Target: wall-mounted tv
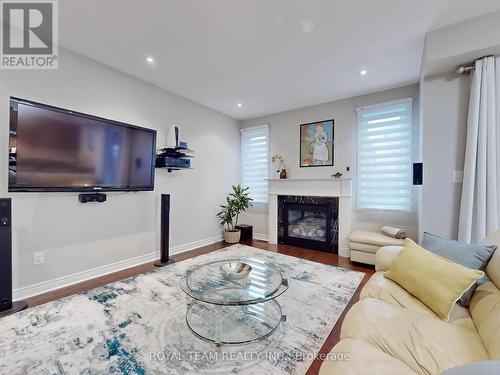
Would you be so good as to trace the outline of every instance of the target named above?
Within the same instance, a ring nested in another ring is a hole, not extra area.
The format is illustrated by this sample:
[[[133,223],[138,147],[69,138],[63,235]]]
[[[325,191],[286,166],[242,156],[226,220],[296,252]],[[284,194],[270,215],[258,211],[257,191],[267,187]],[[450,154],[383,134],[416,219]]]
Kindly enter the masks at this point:
[[[82,192],[95,191],[141,191],[154,189],[154,168],[156,131],[115,121],[17,98],[10,97],[9,163],[9,192],[43,192],[66,191]]]

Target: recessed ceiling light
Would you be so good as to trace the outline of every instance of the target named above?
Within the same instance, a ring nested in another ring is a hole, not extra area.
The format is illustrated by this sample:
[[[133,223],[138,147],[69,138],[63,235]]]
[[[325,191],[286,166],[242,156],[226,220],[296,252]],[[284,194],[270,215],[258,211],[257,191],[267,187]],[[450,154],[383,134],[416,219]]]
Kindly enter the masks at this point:
[[[312,32],[316,25],[312,20],[311,20],[306,19],[301,21],[301,24],[303,32],[307,34],[308,33]]]
[[[146,61],[151,64],[153,64],[155,61],[153,57],[149,56],[147,58],[146,56]]]
[[[242,103],[238,103],[237,106],[237,107],[242,108]]]
[[[361,70],[360,72],[360,76],[361,75],[363,76],[367,74],[367,70]]]

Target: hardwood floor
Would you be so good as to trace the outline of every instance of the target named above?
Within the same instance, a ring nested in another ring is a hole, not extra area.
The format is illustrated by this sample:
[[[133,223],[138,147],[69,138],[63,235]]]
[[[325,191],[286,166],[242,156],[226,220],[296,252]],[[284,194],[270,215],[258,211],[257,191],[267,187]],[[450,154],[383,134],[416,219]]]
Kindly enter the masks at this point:
[[[346,314],[352,305],[359,300],[360,291],[373,273],[374,269],[367,266],[352,264],[348,258],[340,257],[338,255],[287,245],[273,245],[263,241],[255,240],[241,242],[244,244],[265,250],[276,252],[326,264],[343,267],[349,269],[365,272],[366,274],[357,290],[325,342],[318,354],[327,354],[340,339],[340,329]],[[155,269],[157,268],[151,262],[86,281],[53,291],[29,298],[27,301],[29,307],[31,307],[62,298],[119,280]],[[194,257],[229,246],[230,245],[220,242],[180,254],[171,257],[177,262]],[[317,358],[313,362],[307,372],[307,375],[317,374],[321,365],[321,360]]]

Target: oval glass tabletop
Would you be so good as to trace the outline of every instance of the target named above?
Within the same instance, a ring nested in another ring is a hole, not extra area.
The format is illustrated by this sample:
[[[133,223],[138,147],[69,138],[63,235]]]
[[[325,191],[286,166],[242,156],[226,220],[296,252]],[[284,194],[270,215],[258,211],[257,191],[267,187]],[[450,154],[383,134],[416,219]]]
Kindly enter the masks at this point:
[[[271,263],[255,258],[235,258],[231,259],[220,260],[194,266],[187,270],[185,276],[181,281],[181,287],[185,293],[194,299],[211,304],[222,305],[246,305],[264,302],[276,298],[288,289],[288,281],[283,275],[282,271]]]

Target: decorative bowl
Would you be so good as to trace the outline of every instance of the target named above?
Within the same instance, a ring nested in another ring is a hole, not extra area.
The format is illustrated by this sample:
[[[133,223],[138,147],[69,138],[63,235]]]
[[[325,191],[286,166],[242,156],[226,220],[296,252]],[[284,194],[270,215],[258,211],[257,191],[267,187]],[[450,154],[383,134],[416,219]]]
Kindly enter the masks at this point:
[[[220,271],[223,276],[229,279],[235,280],[242,279],[248,276],[252,269],[252,267],[245,263],[234,261],[236,262],[229,262],[220,266]]]

